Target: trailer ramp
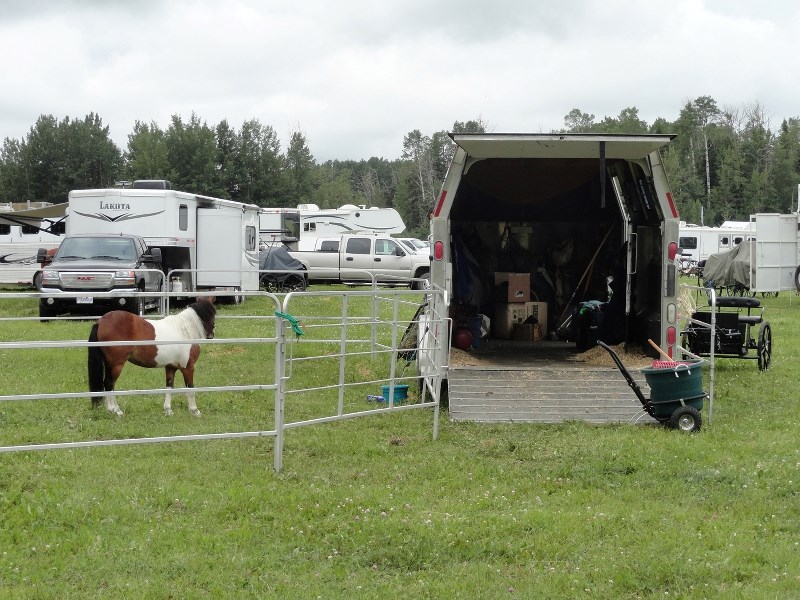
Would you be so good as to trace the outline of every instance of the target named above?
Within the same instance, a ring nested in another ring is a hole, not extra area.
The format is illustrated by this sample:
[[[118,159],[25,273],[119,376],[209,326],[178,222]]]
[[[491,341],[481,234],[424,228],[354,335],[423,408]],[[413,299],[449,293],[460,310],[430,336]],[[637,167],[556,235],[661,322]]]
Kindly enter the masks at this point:
[[[448,373],[448,390],[450,418],[454,421],[555,423],[572,420],[596,423],[630,422],[643,423],[657,423],[652,417],[643,413],[641,403],[620,372],[616,367],[596,366],[581,362],[574,350],[549,344],[549,348],[542,343],[528,345],[505,342],[472,352],[466,364],[451,363]],[[645,397],[649,397],[649,390],[640,369],[630,368],[631,374],[640,386]]]

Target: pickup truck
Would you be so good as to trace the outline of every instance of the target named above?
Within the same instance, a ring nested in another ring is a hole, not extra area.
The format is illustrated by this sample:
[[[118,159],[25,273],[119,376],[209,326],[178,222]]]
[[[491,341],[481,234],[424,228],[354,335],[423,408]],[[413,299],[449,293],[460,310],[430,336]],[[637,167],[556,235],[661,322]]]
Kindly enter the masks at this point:
[[[144,296],[132,297],[132,293],[147,291],[159,292],[163,284],[163,276],[160,272],[162,259],[160,248],[149,248],[143,238],[135,235],[89,234],[75,234],[65,236],[51,262],[34,277],[36,286],[42,294],[39,301],[39,318],[47,318],[61,314],[101,314],[110,310],[121,309],[140,314],[144,314],[148,299]],[[41,263],[47,260],[47,249],[40,248],[37,258]],[[98,292],[110,292],[111,294],[100,296],[92,295]],[[84,291],[86,295],[76,296]]]
[[[352,283],[371,283],[373,275],[376,282],[384,284],[410,284],[413,289],[427,289],[430,273],[430,257],[426,254],[416,254],[406,249],[396,240],[386,235],[374,234],[344,234],[337,237],[329,238],[321,237],[315,240],[314,251],[293,251],[289,253],[306,267],[309,281]]]

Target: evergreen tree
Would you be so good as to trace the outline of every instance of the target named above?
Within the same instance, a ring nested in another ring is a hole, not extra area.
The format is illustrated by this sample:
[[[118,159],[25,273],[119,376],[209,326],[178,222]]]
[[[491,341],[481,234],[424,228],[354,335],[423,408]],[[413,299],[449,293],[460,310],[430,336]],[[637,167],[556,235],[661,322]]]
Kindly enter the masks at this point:
[[[294,132],[291,136],[285,159],[285,170],[288,186],[288,191],[295,204],[309,202],[313,192],[313,170],[315,166],[315,161],[307,145],[305,137],[301,132]]]
[[[170,165],[168,157],[165,134],[155,122],[146,123],[135,121],[133,133],[129,134],[128,139],[126,176],[131,181],[143,179],[163,179],[170,180],[176,176]]]

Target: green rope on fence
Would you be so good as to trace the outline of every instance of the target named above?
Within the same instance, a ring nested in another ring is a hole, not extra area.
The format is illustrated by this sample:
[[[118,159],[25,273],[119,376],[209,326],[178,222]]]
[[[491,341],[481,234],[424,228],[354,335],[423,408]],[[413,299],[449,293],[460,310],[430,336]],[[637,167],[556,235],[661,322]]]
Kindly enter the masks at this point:
[[[305,334],[299,323],[297,319],[289,314],[275,311],[275,316],[286,320],[290,322],[292,329],[298,338]]]

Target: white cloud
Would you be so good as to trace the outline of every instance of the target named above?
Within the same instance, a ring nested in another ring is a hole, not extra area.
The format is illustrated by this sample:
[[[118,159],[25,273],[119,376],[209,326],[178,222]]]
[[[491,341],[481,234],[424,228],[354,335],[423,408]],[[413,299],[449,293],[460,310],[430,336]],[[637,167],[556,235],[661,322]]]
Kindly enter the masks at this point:
[[[82,118],[91,111],[101,116],[118,144],[124,148],[135,121],[155,122],[166,129],[173,114],[188,118],[193,111],[211,126],[226,118],[234,128],[251,117],[273,127],[285,142],[293,130],[303,131],[317,160],[400,156],[403,136],[414,128],[428,134],[451,127],[453,122],[481,117],[497,131],[546,131],[563,126],[563,118],[573,107],[595,115],[598,120],[634,105],[647,123],[660,116],[673,121],[686,101],[708,94],[722,106],[741,107],[758,101],[777,125],[782,118],[799,116],[794,33],[800,28],[800,7],[786,0],[758,4],[743,0],[686,0],[639,2],[628,0],[563,0],[557,3],[522,0],[496,0],[489,4],[428,0],[382,3],[364,0],[280,2],[191,0],[91,2],[75,0],[57,3],[41,0],[13,6],[0,5],[0,49],[7,58],[0,65],[0,137],[23,138],[41,114]]]

